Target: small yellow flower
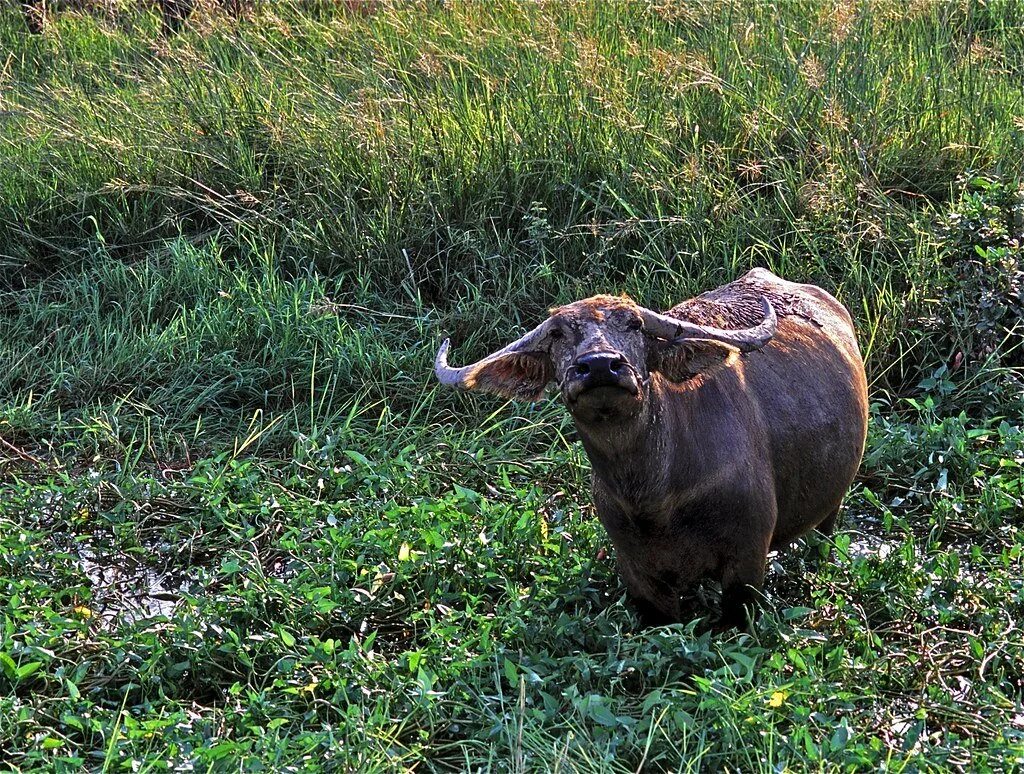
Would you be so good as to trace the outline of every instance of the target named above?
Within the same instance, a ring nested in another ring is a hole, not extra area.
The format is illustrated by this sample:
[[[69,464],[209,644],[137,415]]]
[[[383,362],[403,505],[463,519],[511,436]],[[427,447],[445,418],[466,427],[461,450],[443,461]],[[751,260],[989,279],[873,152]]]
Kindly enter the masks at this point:
[[[82,605],[78,605],[73,608],[73,613],[78,616],[84,619],[88,619],[94,616],[96,614],[89,607]]]
[[[398,561],[402,562],[407,561],[411,558],[411,549],[408,543],[403,543],[400,547],[398,554]]]
[[[769,707],[778,708],[784,704],[788,696],[787,692],[781,691],[774,691],[767,702]]]

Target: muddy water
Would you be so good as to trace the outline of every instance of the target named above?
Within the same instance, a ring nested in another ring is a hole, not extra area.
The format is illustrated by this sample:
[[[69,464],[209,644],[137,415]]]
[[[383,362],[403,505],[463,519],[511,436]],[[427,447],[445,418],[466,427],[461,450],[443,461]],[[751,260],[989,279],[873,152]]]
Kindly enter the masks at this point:
[[[190,590],[195,577],[179,569],[159,568],[141,562],[125,553],[101,554],[92,543],[77,545],[76,550],[80,567],[91,583],[93,596],[90,605],[92,613],[109,623],[119,620],[128,623],[134,623],[159,616],[171,616],[182,597],[182,593]]]

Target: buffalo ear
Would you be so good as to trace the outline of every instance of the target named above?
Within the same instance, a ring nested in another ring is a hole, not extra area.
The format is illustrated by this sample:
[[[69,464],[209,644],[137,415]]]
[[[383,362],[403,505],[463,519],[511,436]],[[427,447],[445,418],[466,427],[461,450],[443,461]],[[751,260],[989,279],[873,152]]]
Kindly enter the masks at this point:
[[[659,372],[672,382],[683,382],[698,376],[708,377],[720,370],[732,366],[737,360],[741,350],[728,344],[709,339],[690,338],[674,342],[663,342],[655,346],[650,370]]]
[[[490,359],[484,360],[473,369],[466,379],[465,388],[488,392],[512,399],[535,402],[543,399],[545,386],[553,380],[554,369],[547,352],[513,352]]]

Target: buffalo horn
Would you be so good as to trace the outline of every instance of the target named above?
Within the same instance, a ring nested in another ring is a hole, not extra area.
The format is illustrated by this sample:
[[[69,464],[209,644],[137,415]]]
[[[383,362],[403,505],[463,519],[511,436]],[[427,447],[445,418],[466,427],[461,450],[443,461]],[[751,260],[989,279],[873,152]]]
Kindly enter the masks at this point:
[[[437,378],[443,385],[469,389],[473,389],[472,377],[481,367],[503,356],[518,353],[526,354],[538,350],[538,345],[547,333],[548,320],[538,326],[519,339],[473,364],[461,367],[449,367],[447,357],[450,346],[450,339],[445,339],[439,349],[435,359],[435,374]]]
[[[640,311],[647,331],[656,336],[669,340],[695,338],[716,340],[736,347],[743,352],[750,352],[764,347],[775,334],[777,327],[777,318],[774,310],[768,300],[762,296],[762,306],[764,314],[763,321],[751,328],[731,330],[699,325],[664,315],[641,307]]]

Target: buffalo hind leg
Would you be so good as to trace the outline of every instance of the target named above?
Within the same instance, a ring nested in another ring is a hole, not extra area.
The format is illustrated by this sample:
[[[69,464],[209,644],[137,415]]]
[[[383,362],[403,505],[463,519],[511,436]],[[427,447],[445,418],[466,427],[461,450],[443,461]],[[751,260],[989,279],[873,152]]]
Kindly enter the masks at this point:
[[[838,518],[840,511],[840,507],[837,507],[829,516],[816,527],[816,530],[823,535],[828,536],[832,535],[838,520]]]
[[[837,523],[841,507],[837,507],[824,521],[819,524],[815,529],[819,539],[809,541],[810,550],[808,560],[815,572],[820,568],[822,563],[828,560],[832,553],[833,543],[831,539]]]

